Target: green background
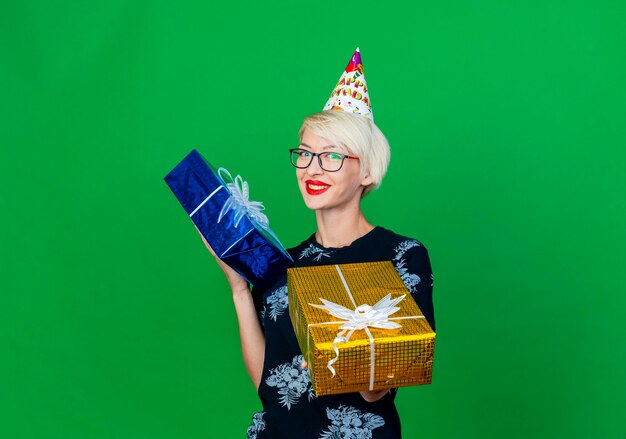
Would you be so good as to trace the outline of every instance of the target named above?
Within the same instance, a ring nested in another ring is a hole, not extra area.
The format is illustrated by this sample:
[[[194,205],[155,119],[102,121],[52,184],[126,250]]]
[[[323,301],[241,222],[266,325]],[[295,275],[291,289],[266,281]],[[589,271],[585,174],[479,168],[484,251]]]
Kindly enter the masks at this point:
[[[397,401],[406,438],[626,437],[623,419],[626,393],[624,331],[625,289],[626,6],[620,1],[512,1],[232,3],[115,1],[1,2],[0,11],[0,438],[242,438],[259,403],[241,360],[235,315],[226,282],[162,177],[192,148],[250,181],[252,198],[265,203],[273,228],[287,246],[294,246],[315,230],[314,216],[303,204],[285,150],[296,145],[300,120],[321,108],[355,47],[360,46],[376,121],[391,142],[393,160],[381,189],[364,200],[363,207],[371,222],[421,240],[429,250],[434,271],[438,340],[433,385],[401,389]]]

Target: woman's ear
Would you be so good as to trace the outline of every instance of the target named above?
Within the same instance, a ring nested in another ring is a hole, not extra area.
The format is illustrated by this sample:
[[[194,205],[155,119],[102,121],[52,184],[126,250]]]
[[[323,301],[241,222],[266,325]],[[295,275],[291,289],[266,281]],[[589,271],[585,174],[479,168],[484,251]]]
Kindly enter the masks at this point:
[[[361,183],[361,185],[365,187],[366,187],[372,184],[373,182],[373,180],[368,173],[362,178]]]

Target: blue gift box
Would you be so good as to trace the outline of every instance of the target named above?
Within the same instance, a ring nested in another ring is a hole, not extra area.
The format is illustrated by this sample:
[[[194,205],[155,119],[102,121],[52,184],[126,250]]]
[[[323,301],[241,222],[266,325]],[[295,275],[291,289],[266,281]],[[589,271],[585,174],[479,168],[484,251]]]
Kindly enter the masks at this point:
[[[248,200],[248,185],[238,175],[234,180],[224,168],[217,170],[194,148],[164,179],[196,226],[219,257],[227,264],[238,272],[252,284],[263,289],[269,288],[288,268],[293,266],[293,261],[268,226],[267,218],[261,213],[262,207],[261,203]]]

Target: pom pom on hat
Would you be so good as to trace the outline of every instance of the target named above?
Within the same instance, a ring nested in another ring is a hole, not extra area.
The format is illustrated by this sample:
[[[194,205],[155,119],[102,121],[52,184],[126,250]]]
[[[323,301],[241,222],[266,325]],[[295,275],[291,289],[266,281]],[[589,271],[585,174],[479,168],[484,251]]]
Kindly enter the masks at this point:
[[[372,112],[362,63],[359,48],[357,48],[351,58],[329,98],[323,110],[341,110],[364,116],[373,120],[373,116]]]

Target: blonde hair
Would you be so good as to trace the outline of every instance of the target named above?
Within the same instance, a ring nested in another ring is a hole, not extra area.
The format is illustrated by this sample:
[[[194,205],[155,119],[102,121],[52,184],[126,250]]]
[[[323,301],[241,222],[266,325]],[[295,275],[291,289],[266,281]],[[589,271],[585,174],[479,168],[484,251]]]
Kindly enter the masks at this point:
[[[388,142],[384,135],[372,120],[363,116],[339,110],[325,110],[306,117],[299,131],[300,141],[305,130],[308,130],[316,135],[327,139],[338,146],[342,146],[360,158],[361,174],[371,176],[372,183],[363,190],[362,197],[379,187],[387,170],[390,159],[390,150]]]

